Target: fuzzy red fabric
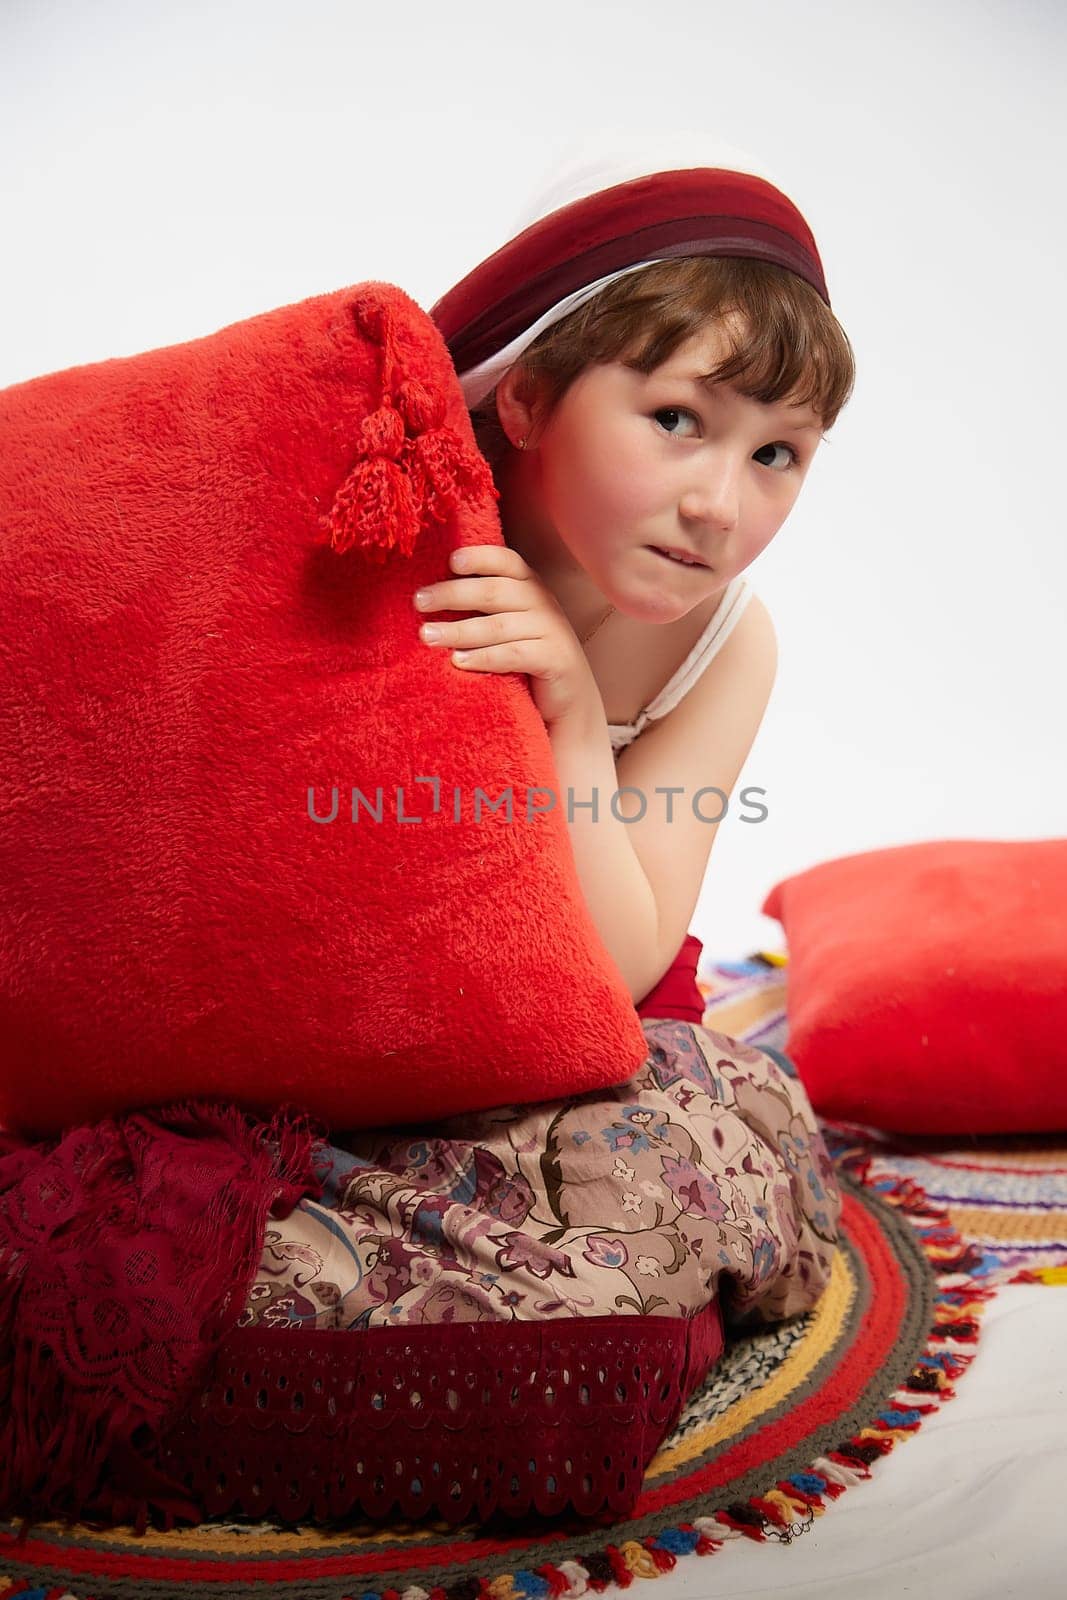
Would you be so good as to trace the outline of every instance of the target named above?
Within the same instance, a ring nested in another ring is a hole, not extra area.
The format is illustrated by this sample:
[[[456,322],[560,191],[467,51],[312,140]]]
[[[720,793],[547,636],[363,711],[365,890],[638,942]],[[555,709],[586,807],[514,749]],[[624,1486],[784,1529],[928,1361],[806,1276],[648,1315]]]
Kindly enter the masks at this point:
[[[578,1093],[628,1080],[646,1057],[644,1037],[627,989],[584,904],[548,738],[524,675],[465,674],[419,640],[415,588],[445,578],[453,547],[502,542],[495,492],[440,332],[402,289],[372,282],[281,308],[188,343],[41,377],[0,393],[0,793],[0,1122],[35,1136],[185,1097],[218,1097],[263,1114],[290,1100],[336,1127],[352,1129]]]
[[[129,1515],[143,1529],[153,1509],[171,1526],[176,1517],[200,1521],[201,1506],[161,1463],[160,1443],[201,1390],[219,1346],[242,1312],[259,1261],[267,1216],[285,1217],[303,1196],[321,1198],[314,1130],[300,1111],[286,1107],[266,1126],[231,1107],[189,1102],[72,1130],[60,1139],[30,1143],[0,1132],[0,1514],[100,1518],[106,1526]]]
[[[885,848],[828,861],[775,884],[761,908],[784,925],[789,953],[787,973],[788,1050],[815,1108],[822,1116],[910,1134],[978,1134],[1061,1131],[1067,1127],[1067,917],[1067,838],[1033,841],[942,840]]]

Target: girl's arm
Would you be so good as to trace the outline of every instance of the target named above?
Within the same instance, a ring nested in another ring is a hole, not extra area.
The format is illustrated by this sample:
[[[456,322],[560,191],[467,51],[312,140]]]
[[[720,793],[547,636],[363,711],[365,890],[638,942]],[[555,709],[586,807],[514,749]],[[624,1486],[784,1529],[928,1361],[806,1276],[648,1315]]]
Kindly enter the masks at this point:
[[[658,943],[645,968],[646,993],[660,981],[677,955],[695,912],[720,819],[739,810],[732,794],[759,729],[776,678],[777,644],[773,623],[763,602],[754,594],[724,645],[672,712],[652,724],[620,754],[616,770],[618,787],[639,791],[619,797],[621,815],[636,818],[625,827],[629,842],[653,891],[658,914]],[[749,827],[764,819],[767,812],[757,785],[752,807],[741,814]]]
[[[548,728],[560,782],[559,806],[565,816],[569,787],[576,803],[597,796],[598,812],[576,806],[568,826],[583,892],[600,935],[628,984],[635,1004],[640,1004],[664,976],[677,955],[696,908],[719,823],[733,804],[732,794],[761,723],[777,671],[777,642],[771,618],[759,596],[753,596],[729,638],[692,688],[669,714],[650,725],[614,762],[603,704],[596,686],[569,715]]]

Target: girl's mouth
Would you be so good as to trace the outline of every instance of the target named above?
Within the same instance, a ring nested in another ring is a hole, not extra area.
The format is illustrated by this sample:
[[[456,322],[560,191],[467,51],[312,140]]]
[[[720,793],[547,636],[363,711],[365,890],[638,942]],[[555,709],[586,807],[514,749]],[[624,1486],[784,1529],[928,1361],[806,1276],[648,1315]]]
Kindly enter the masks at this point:
[[[698,558],[681,554],[673,554],[665,548],[650,546],[648,548],[665,560],[669,560],[678,565],[691,566],[707,571],[707,564]]]

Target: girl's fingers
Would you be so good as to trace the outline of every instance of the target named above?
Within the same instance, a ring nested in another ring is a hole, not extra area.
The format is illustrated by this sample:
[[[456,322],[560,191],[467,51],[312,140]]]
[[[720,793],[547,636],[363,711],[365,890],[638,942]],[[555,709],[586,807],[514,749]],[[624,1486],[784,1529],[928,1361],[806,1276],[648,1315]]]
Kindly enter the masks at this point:
[[[520,672],[535,676],[541,676],[546,670],[541,664],[540,641],[527,638],[519,638],[482,647],[469,647],[451,651],[451,658],[454,664],[460,667],[501,673]]]
[[[436,583],[424,592],[429,596],[427,602],[418,606],[421,611],[468,610],[502,611],[506,608],[530,609],[537,604],[538,596],[535,587],[517,578],[493,575],[454,579]]]
[[[512,613],[504,612],[470,618],[460,622],[428,624],[419,631],[425,639],[425,627],[429,626],[437,629],[437,637],[426,639],[427,643],[437,647],[457,647],[463,649],[482,648],[531,640],[529,613]]]
[[[508,546],[481,546],[465,547],[452,553],[449,560],[450,569],[458,573],[475,573],[498,574],[520,579],[530,576],[530,569],[522,557]]]

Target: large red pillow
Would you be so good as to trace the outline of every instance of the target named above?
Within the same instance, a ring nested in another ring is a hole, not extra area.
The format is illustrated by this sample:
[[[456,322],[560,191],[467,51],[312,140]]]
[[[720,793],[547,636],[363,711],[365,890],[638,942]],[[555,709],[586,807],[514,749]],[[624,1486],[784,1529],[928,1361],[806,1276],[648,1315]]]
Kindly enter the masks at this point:
[[[1067,1127],[1067,838],[1032,841],[943,840],[891,847],[831,860],[777,883],[761,908],[782,923],[788,944],[787,993],[788,1049],[816,1111],[826,1117],[912,1134],[971,1134],[1058,1131]]]
[[[414,589],[445,577],[456,545],[502,542],[495,493],[442,338],[432,320],[396,286],[370,282],[278,309],[192,342],[44,376],[0,393],[0,1123],[41,1136],[124,1109],[213,1094],[260,1112],[289,1099],[343,1129],[578,1093],[628,1080],[648,1054],[637,1014],[582,898],[548,739],[524,675],[464,674],[418,639]]]

